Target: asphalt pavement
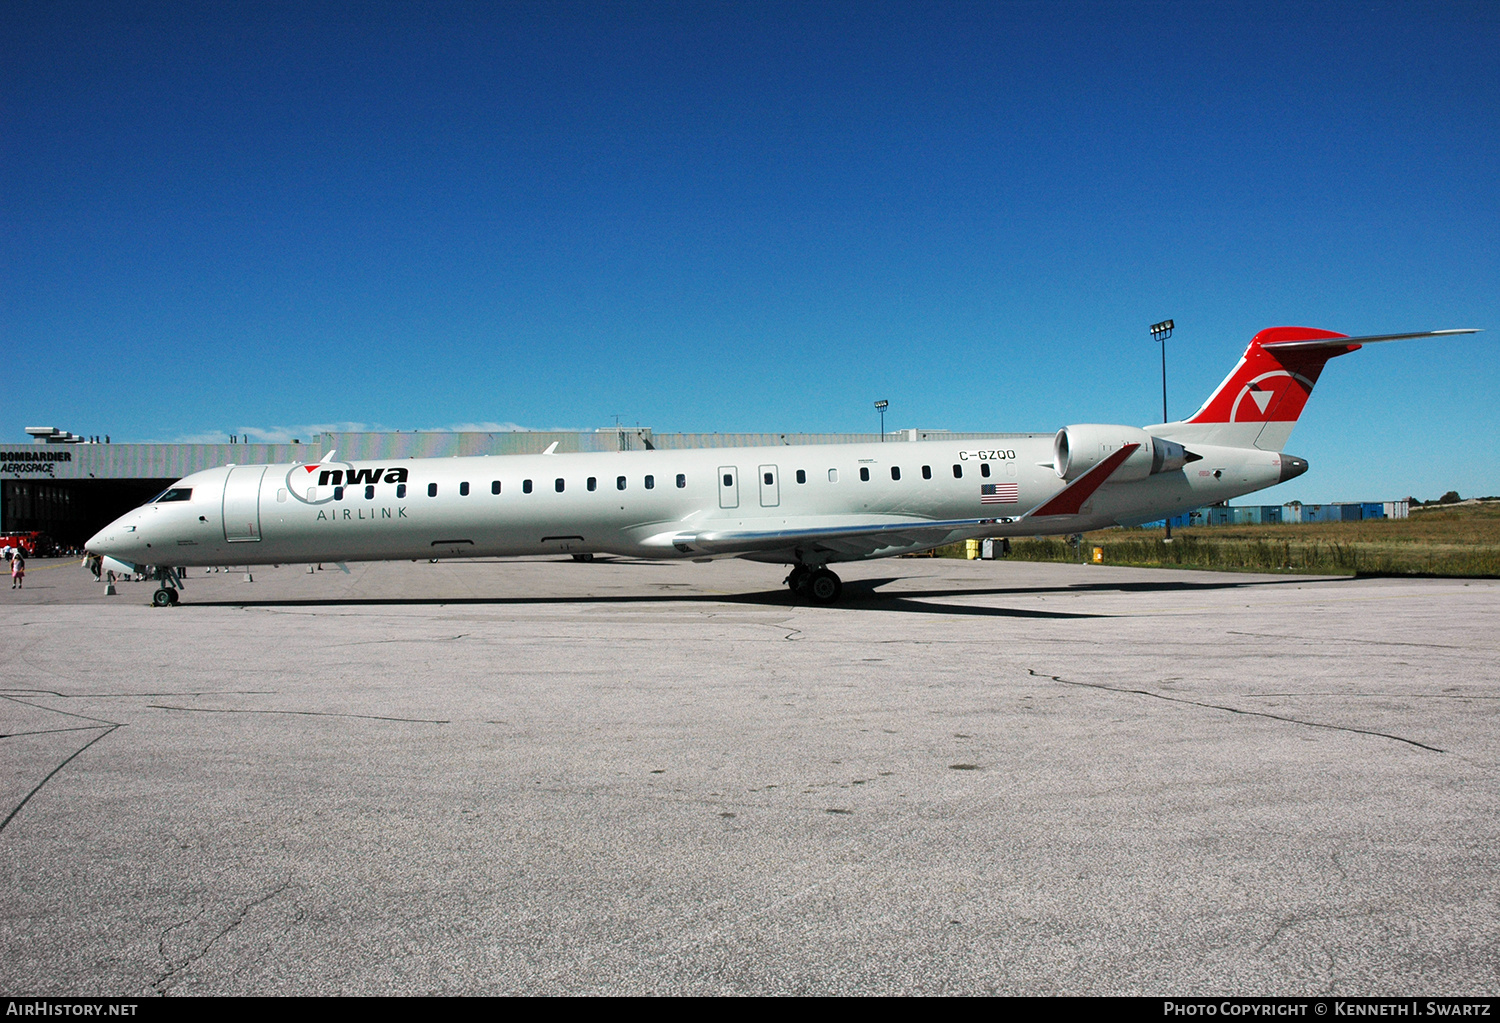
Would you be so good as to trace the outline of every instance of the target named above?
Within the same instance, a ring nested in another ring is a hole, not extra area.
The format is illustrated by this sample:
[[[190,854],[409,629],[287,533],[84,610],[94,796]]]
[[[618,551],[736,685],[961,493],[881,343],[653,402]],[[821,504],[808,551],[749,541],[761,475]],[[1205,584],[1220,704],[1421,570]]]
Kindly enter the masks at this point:
[[[266,567],[190,574],[180,607],[149,607],[152,584],[121,582],[111,597],[75,562],[32,561],[25,588],[0,600],[0,990],[9,995],[352,994],[1197,994],[1494,995],[1500,988],[1500,668],[1500,582],[1296,577],[907,558],[843,566],[845,601],[827,608],[795,600],[774,565],[547,560]]]

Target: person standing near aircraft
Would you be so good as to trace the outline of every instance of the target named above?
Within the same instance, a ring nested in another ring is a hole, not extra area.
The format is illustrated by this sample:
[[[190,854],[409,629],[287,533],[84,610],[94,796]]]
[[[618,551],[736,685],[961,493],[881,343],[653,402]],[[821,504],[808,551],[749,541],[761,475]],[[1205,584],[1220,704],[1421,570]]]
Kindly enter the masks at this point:
[[[12,589],[19,589],[24,588],[25,564],[24,556],[18,549],[12,559],[11,565],[12,585]]]

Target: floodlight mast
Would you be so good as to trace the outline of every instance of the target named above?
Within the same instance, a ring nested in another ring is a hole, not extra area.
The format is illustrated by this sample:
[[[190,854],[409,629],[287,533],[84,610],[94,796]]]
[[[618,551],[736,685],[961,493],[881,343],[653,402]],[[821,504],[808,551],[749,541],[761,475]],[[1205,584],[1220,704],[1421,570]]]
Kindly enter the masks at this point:
[[[1174,327],[1174,320],[1168,319],[1152,325],[1150,331],[1153,339],[1161,344],[1162,360],[1163,423],[1168,422],[1167,409],[1165,340],[1171,337]]]
[[[1163,423],[1168,422],[1166,381],[1165,342],[1172,334],[1174,327],[1174,322],[1171,318],[1152,325],[1149,329],[1154,340],[1161,344],[1162,379]],[[1165,543],[1172,540],[1170,515],[1165,519]]]
[[[880,416],[880,424],[881,440],[883,443],[885,439],[884,420],[885,412],[889,404],[889,400],[880,400],[873,403]]]

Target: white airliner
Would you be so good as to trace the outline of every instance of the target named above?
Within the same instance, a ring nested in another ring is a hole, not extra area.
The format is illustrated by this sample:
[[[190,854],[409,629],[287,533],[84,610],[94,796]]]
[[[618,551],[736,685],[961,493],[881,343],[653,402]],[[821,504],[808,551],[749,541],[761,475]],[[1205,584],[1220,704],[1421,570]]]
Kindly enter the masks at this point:
[[[1281,452],[1326,361],[1368,343],[1476,332],[1462,329],[1356,338],[1313,328],[1279,327],[1257,333],[1237,366],[1196,413],[1183,421],[1143,427],[1089,424],[1001,439],[497,456],[347,462],[328,455],[318,464],[229,465],[192,474],[95,534],[87,549],[113,560],[116,571],[146,570],[162,583],[152,602],[175,605],[185,567],[504,556],[567,553],[584,559],[596,553],[700,561],[732,557],[793,566],[787,584],[819,603],[836,601],[842,589],[832,563],[899,555],[970,538],[1068,534],[1117,525],[1136,525],[1273,486],[1305,473],[1309,463]]]

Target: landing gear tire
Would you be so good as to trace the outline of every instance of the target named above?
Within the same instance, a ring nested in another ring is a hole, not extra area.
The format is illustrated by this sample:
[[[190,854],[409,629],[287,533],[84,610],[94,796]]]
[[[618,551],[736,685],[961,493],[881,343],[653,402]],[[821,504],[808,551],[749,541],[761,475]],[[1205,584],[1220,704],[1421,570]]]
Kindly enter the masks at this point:
[[[812,572],[807,566],[798,565],[792,569],[785,581],[791,590],[795,593],[802,593],[805,589]]]
[[[824,568],[812,572],[807,583],[807,592],[816,603],[829,604],[836,602],[841,595],[842,587],[841,581],[837,575],[828,569]]]
[[[152,602],[155,607],[165,607],[170,606],[176,603],[175,596],[175,591],[164,588],[156,590],[152,597]]]
[[[594,559],[594,553],[572,553],[572,559],[576,562],[592,562]]]

